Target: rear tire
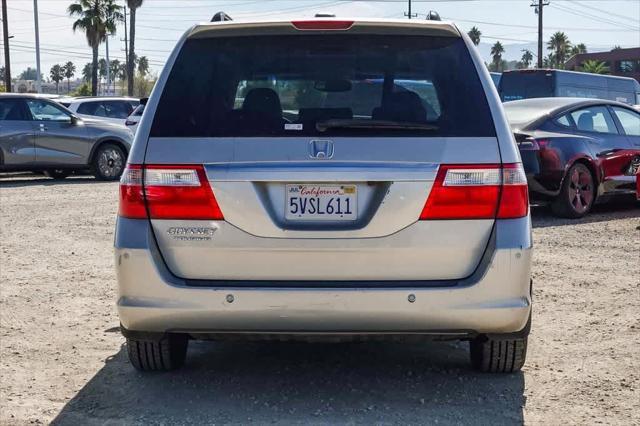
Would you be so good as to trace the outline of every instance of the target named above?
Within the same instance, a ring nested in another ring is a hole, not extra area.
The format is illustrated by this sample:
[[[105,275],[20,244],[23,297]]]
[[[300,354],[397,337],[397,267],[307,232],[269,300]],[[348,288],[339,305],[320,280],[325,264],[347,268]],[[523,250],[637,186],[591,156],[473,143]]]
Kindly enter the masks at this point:
[[[50,169],[44,171],[43,174],[48,177],[54,179],[64,179],[69,176],[70,172],[66,170],[60,169]]]
[[[490,339],[486,337],[478,337],[470,342],[470,356],[473,368],[481,372],[500,373],[511,373],[519,371],[523,366],[525,362],[527,349],[527,337],[521,338],[501,340]]]
[[[188,339],[186,335],[174,335],[170,334],[157,341],[150,341],[127,338],[127,346],[129,359],[134,368],[141,371],[170,371],[181,367],[185,361],[188,344]]]
[[[126,161],[126,156],[123,150],[117,145],[110,143],[105,143],[98,148],[94,155],[92,164],[94,176],[99,180],[109,181],[118,180],[124,170]]]
[[[581,163],[575,163],[568,171],[563,181],[560,193],[550,206],[555,215],[568,218],[580,218],[588,214],[592,207],[596,197],[596,193],[593,176],[587,166]]]

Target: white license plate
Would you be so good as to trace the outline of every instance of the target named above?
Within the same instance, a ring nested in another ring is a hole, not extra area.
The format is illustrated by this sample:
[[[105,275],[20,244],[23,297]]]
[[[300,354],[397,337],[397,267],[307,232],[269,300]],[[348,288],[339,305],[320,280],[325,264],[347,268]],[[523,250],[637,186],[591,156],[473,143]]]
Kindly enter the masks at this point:
[[[326,185],[304,184],[292,184],[286,186],[286,194],[285,217],[288,220],[303,220],[318,221],[322,220],[341,221],[357,220],[357,187],[354,185]]]

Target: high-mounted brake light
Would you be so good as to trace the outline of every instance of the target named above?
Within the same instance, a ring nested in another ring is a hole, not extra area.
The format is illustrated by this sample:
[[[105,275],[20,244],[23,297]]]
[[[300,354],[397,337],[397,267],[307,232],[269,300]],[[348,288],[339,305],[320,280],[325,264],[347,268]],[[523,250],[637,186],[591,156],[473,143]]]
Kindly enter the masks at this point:
[[[518,164],[492,165],[441,165],[431,191],[420,216],[420,220],[425,220],[515,218],[527,216],[528,210],[528,194],[526,178],[522,165]]]
[[[120,194],[120,213],[121,217],[136,218],[167,219],[198,220],[223,220],[223,216],[206,176],[202,166],[147,165],[143,167],[139,165],[128,165],[121,179]]]
[[[292,25],[299,30],[346,30],[350,29],[353,25],[355,21],[337,20],[309,20],[307,21],[292,21]]]

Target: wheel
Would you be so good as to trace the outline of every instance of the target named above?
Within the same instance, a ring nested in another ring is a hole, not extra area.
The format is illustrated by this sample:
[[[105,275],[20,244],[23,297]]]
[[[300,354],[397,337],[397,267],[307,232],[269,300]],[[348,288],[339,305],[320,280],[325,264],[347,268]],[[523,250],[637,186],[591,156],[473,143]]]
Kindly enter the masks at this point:
[[[49,178],[58,179],[64,179],[69,176],[70,172],[66,170],[60,169],[48,169],[50,170],[46,170],[42,173]]]
[[[525,362],[527,347],[527,337],[504,340],[496,340],[485,337],[478,337],[470,342],[470,356],[473,368],[479,371],[494,373],[510,373],[519,371]]]
[[[107,143],[100,146],[94,155],[93,164],[93,169],[95,177],[100,180],[118,180],[120,177],[125,167],[126,159],[125,154],[121,148],[114,144]]]
[[[169,335],[158,341],[149,341],[127,338],[128,357],[131,363],[137,370],[144,371],[170,371],[181,367],[185,361],[188,344],[188,339],[186,335]]]
[[[561,190],[559,196],[555,199],[551,205],[552,210],[557,216],[572,218],[579,218],[585,216],[591,209],[595,200],[595,188],[593,176],[590,171],[584,164],[576,163],[569,170],[563,181]]]

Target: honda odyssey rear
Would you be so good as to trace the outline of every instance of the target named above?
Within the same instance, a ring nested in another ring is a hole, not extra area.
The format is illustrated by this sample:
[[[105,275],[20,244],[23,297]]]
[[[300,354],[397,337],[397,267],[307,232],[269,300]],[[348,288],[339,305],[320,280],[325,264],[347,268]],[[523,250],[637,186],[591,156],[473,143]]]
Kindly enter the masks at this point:
[[[220,22],[195,26],[183,36],[169,59],[146,106],[122,181],[115,250],[119,287],[118,309],[132,364],[140,370],[168,370],[182,365],[190,339],[276,338],[281,339],[343,339],[419,337],[470,341],[472,365],[483,371],[508,372],[519,370],[524,363],[531,311],[531,229],[526,182],[519,156],[490,76],[467,36],[452,24],[436,21],[356,20],[318,19],[292,22]]]

